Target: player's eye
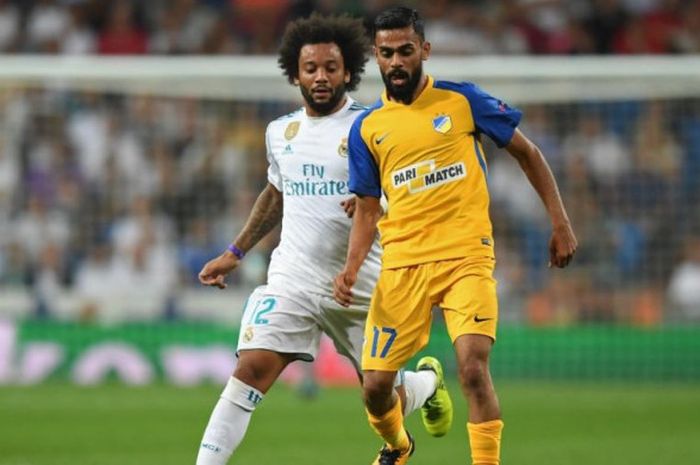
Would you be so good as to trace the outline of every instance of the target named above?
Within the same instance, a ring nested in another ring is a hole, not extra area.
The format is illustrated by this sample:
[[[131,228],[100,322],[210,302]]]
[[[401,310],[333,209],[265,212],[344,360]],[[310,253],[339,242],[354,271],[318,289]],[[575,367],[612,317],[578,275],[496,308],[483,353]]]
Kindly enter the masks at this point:
[[[394,54],[393,50],[388,50],[384,49],[379,53],[385,58],[392,58],[390,57]]]

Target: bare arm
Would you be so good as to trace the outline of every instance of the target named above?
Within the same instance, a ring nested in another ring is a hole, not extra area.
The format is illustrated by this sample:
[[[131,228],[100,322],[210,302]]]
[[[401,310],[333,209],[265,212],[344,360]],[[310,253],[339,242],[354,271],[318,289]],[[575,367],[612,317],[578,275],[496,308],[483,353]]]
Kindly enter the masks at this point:
[[[255,203],[244,227],[233,242],[238,248],[244,251],[248,251],[252,248],[275,227],[279,224],[282,218],[283,206],[283,195],[272,184],[268,183],[264,190],[260,193]]]
[[[382,214],[382,210],[379,198],[368,196],[357,196],[356,205],[349,240],[348,252],[344,269],[337,276],[334,283],[334,292],[336,300],[345,307],[352,303],[352,295],[351,288],[355,284],[358,272],[369,252],[376,236],[376,225]]]
[[[281,221],[283,208],[283,195],[274,186],[268,183],[266,187],[259,195],[243,229],[233,242],[240,250],[246,252],[252,248],[276,226]],[[202,284],[210,286],[215,286],[221,289],[227,287],[224,282],[225,276],[238,266],[240,259],[227,249],[219,256],[209,261],[199,273],[199,279]]]
[[[552,235],[549,246],[550,250],[550,266],[564,267],[569,264],[576,250],[577,242],[559,192],[556,181],[540,149],[517,129],[506,149],[517,161],[542,200],[549,215],[552,225]]]

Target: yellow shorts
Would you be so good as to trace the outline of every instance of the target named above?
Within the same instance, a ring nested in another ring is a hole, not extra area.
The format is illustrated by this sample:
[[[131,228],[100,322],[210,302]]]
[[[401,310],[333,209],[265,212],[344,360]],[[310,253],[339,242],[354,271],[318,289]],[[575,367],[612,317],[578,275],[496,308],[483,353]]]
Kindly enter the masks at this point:
[[[397,371],[428,343],[432,318],[431,308],[436,304],[442,308],[448,332],[452,341],[463,334],[483,334],[495,340],[498,315],[496,284],[493,274],[495,259],[488,257],[470,257],[428,263],[407,267],[382,270],[373,295],[365,328],[365,341],[362,358],[362,370]]]

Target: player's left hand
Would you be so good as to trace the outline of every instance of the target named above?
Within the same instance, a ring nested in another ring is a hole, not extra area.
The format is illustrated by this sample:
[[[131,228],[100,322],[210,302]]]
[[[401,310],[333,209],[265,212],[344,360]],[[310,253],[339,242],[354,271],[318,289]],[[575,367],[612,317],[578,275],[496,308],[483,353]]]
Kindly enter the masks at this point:
[[[345,269],[337,275],[334,281],[334,297],[337,302],[344,307],[348,307],[353,301],[351,288],[355,283],[357,279],[357,273],[349,270]]]
[[[553,229],[549,245],[550,258],[548,267],[555,266],[559,268],[565,268],[571,261],[576,251],[578,244],[571,225],[567,222],[556,226]]]
[[[352,218],[354,214],[356,207],[356,197],[354,196],[350,198],[341,202],[340,204],[343,208],[348,218]]]

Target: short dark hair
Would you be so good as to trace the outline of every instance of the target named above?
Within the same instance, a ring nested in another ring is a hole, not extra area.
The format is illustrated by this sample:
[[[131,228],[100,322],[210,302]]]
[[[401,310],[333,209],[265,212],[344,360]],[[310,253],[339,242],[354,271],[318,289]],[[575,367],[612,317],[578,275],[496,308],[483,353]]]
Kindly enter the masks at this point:
[[[368,57],[370,45],[366,30],[361,19],[354,18],[347,15],[333,16],[325,16],[318,14],[313,14],[309,17],[295,20],[288,25],[283,36],[279,52],[278,63],[291,84],[298,77],[299,65],[298,61],[301,48],[306,44],[334,43],[340,48],[345,68],[350,74],[350,80],[346,87],[348,91],[355,90],[361,79]]]
[[[379,14],[374,20],[372,33],[374,37],[378,31],[385,30],[400,29],[408,27],[412,27],[416,34],[420,37],[421,41],[425,41],[424,21],[420,16],[417,10],[411,8],[400,6],[396,6],[388,9]]]

